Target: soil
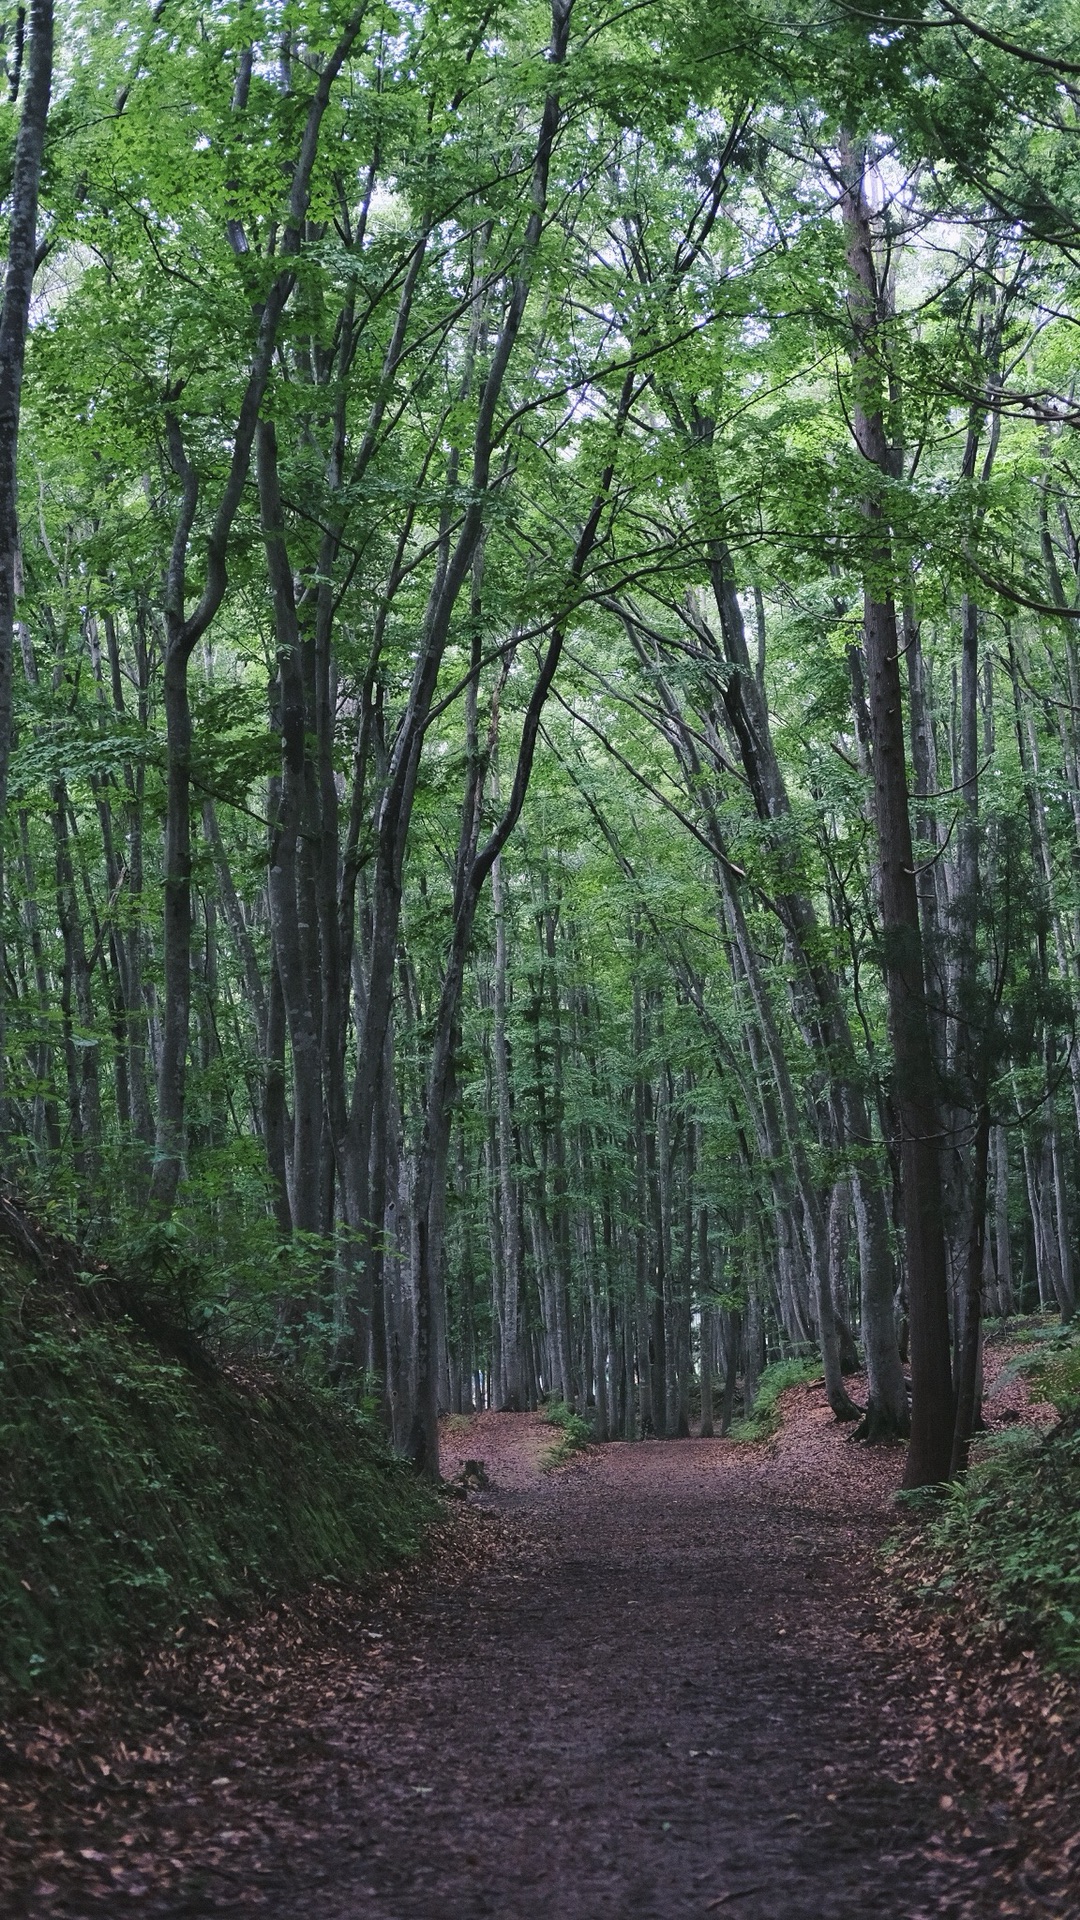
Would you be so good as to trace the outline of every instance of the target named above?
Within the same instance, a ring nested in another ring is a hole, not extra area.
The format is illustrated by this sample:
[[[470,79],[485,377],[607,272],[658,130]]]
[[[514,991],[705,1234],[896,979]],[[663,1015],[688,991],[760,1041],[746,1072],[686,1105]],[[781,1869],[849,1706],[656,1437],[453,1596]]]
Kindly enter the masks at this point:
[[[481,1460],[488,1485],[454,1505],[433,1561],[361,1603],[330,1592],[215,1638],[150,1670],[121,1730],[106,1731],[103,1702],[47,1726],[17,1754],[6,1800],[8,1914],[85,1920],[130,1913],[189,1920],[251,1912],[283,1920],[706,1920],[916,1920],[1080,1912],[1065,1890],[1025,1874],[1022,1845],[989,1800],[944,1798],[919,1721],[919,1677],[882,1640],[874,1550],[890,1524],[902,1453],[854,1445],[831,1418],[819,1388],[791,1392],[782,1432],[764,1448],[717,1440],[605,1445],[545,1473],[542,1457],[558,1436],[535,1417],[486,1414],[446,1424],[444,1473]]]

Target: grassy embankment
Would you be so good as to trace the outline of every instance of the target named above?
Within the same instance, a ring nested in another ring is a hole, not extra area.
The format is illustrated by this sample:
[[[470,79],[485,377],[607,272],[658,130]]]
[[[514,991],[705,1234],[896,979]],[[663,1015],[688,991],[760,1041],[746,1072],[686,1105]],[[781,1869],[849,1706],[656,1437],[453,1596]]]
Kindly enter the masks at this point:
[[[938,1498],[912,1502],[916,1530],[892,1544],[889,1563],[893,1575],[929,1605],[971,1609],[1010,1644],[1035,1648],[1057,1666],[1080,1668],[1080,1336],[1075,1329],[1043,1324],[1009,1331],[1025,1349],[1008,1369],[1025,1374],[1033,1401],[1050,1401],[1059,1416],[1057,1424],[1042,1434],[1023,1424],[979,1442],[967,1478]]]
[[[769,1438],[780,1426],[779,1398],[789,1388],[820,1379],[822,1374],[820,1358],[791,1358],[775,1362],[764,1369],[760,1377],[752,1410],[748,1416],[732,1425],[730,1437],[735,1440],[757,1442]]]
[[[0,1202],[0,1696],[65,1687],[83,1671],[117,1652],[140,1652],[198,1616],[241,1611],[326,1578],[352,1583],[418,1550],[433,1503],[408,1469],[391,1457],[376,1430],[329,1395],[269,1369],[251,1371],[213,1364],[185,1334],[149,1317],[106,1276],[80,1275],[76,1253]]]

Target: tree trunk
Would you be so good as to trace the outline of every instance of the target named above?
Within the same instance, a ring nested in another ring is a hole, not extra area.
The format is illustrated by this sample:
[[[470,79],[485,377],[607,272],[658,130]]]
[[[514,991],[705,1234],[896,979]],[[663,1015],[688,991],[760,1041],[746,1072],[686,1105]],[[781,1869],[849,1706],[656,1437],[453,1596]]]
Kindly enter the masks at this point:
[[[725,1376],[721,1410],[720,1433],[723,1438],[729,1434],[734,1414],[742,1336],[742,1320],[739,1312],[727,1311],[723,1314],[725,1365]]]
[[[19,563],[19,537],[17,511],[17,469],[22,385],[30,305],[37,250],[37,206],[52,81],[54,25],[53,0],[30,0],[27,75],[15,146],[11,183],[7,255],[0,312],[0,822],[7,811],[9,765],[12,737],[13,655]],[[0,1152],[5,1151],[8,1126],[7,1105],[5,991],[0,965]],[[3,850],[0,844],[0,917],[5,896]]]
[[[843,1180],[835,1183],[830,1196],[828,1214],[828,1250],[830,1291],[837,1328],[842,1373],[849,1375],[859,1371],[859,1360],[848,1318],[847,1263],[852,1195],[850,1182]]]
[[[761,1304],[757,1293],[752,1291],[748,1301],[745,1324],[743,1366],[743,1405],[744,1417],[749,1418],[752,1414],[756,1397],[761,1368],[763,1341],[763,1332]]]
[[[956,1421],[949,1475],[954,1479],[966,1471],[978,1413],[980,1362],[982,1330],[982,1300],[990,1123],[989,1108],[985,1103],[977,1113],[971,1175],[969,1227],[956,1400]]]
[[[899,641],[894,603],[886,585],[892,573],[890,538],[880,487],[891,478],[893,464],[883,418],[879,292],[861,158],[846,152],[842,203],[850,278],[856,389],[854,428],[859,450],[876,480],[866,495],[864,510],[869,526],[864,622],[882,919],[882,942],[899,1124],[912,1374],[911,1435],[904,1481],[909,1488],[945,1481],[951,1461],[955,1411],[951,1374],[947,1279],[940,1168],[940,1126],[925,988],[920,921],[909,808]]]
[[[711,1288],[708,1208],[703,1206],[698,1209],[697,1220],[698,1264],[698,1297],[700,1305],[700,1366],[701,1400],[700,1435],[704,1438],[712,1438],[714,1431],[713,1398],[713,1384],[716,1347],[716,1312],[710,1301]]]
[[[1008,1136],[1004,1126],[998,1125],[992,1129],[994,1188],[995,1259],[998,1297],[998,1310],[1001,1316],[1008,1317],[1014,1310],[1013,1276],[1009,1213],[1008,1164]]]
[[[313,1236],[323,1231],[323,1131],[324,1101],[319,952],[317,912],[310,897],[310,809],[304,804],[309,771],[307,743],[309,728],[292,571],[285,545],[283,514],[278,477],[276,435],[271,422],[260,422],[256,436],[256,459],[263,535],[274,612],[278,665],[278,704],[282,743],[282,766],[277,817],[273,820],[268,863],[268,888],[275,963],[289,1030],[293,1089],[293,1136],[290,1169],[289,1209],[293,1230]]]
[[[492,896],[496,934],[494,1013],[494,1070],[497,1117],[499,1189],[503,1242],[503,1287],[499,1313],[503,1358],[503,1407],[515,1412],[522,1407],[520,1314],[521,1310],[520,1245],[518,1235],[518,1207],[513,1168],[513,1131],[511,1109],[511,1080],[507,1017],[508,1008],[506,902],[502,858],[495,859],[492,869]]]

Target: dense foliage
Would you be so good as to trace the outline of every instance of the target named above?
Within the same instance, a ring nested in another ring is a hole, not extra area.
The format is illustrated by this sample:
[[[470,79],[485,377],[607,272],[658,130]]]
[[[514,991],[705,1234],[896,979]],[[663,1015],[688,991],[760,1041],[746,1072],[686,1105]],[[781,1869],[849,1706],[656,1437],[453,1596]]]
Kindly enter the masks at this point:
[[[13,646],[15,702],[4,834],[5,1171],[53,1220],[167,1293],[219,1351],[280,1358],[354,1403],[374,1396],[399,1448],[435,1467],[437,1411],[561,1400],[603,1435],[726,1429],[765,1364],[820,1351],[831,1406],[873,1436],[906,1432],[908,1335],[916,1394],[911,1479],[962,1469],[975,1416],[980,1313],[1039,1305],[1072,1316],[1080,1198],[1080,794],[1076,428],[1076,5],[995,2],[974,28],[946,7],[738,6],[398,5],[172,3],[143,14],[71,0],[59,9],[21,410]],[[3,140],[30,121],[13,68]],[[14,262],[21,174],[8,189]],[[865,1362],[865,1409],[844,1384]]]

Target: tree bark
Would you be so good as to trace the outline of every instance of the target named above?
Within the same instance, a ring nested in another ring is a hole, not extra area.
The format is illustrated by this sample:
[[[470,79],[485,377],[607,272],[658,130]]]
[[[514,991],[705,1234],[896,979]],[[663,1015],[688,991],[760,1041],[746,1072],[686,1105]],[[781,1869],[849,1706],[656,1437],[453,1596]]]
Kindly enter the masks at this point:
[[[978,1412],[982,1319],[982,1302],[990,1125],[989,1107],[984,1102],[977,1115],[971,1174],[969,1226],[956,1401],[956,1417],[949,1477],[954,1478],[966,1473]]]
[[[500,1210],[503,1240],[503,1286],[499,1317],[503,1357],[502,1405],[511,1412],[521,1409],[520,1346],[521,1285],[517,1195],[513,1167],[510,1054],[508,1036],[507,902],[502,860],[499,856],[492,864],[492,895],[496,935],[494,1010],[494,1074],[496,1095]]]
[[[14,156],[7,256],[0,313],[0,822],[6,816],[12,731],[13,657],[19,560],[17,472],[22,383],[37,246],[37,209],[53,71],[54,0],[30,0],[27,72]],[[7,1126],[5,990],[0,966],[0,1152],[6,1145]],[[3,850],[0,844],[0,909],[5,896]]]
[[[940,1167],[940,1125],[928,1015],[908,794],[904,720],[895,607],[889,587],[892,571],[890,538],[879,485],[891,478],[892,460],[882,408],[884,343],[879,326],[879,292],[861,158],[846,152],[842,204],[851,290],[849,306],[853,329],[856,394],[854,428],[859,450],[877,480],[868,490],[863,507],[868,524],[864,624],[869,710],[873,748],[876,833],[881,887],[882,941],[900,1142],[912,1377],[911,1433],[905,1475],[907,1488],[944,1482],[950,1470],[955,1412],[951,1373],[947,1278]]]
[[[997,1309],[1001,1317],[1008,1317],[1014,1310],[1013,1274],[1009,1214],[1008,1161],[1008,1136],[1004,1126],[998,1125],[992,1129],[992,1148],[994,1183],[994,1207],[995,1261],[998,1298]]]

